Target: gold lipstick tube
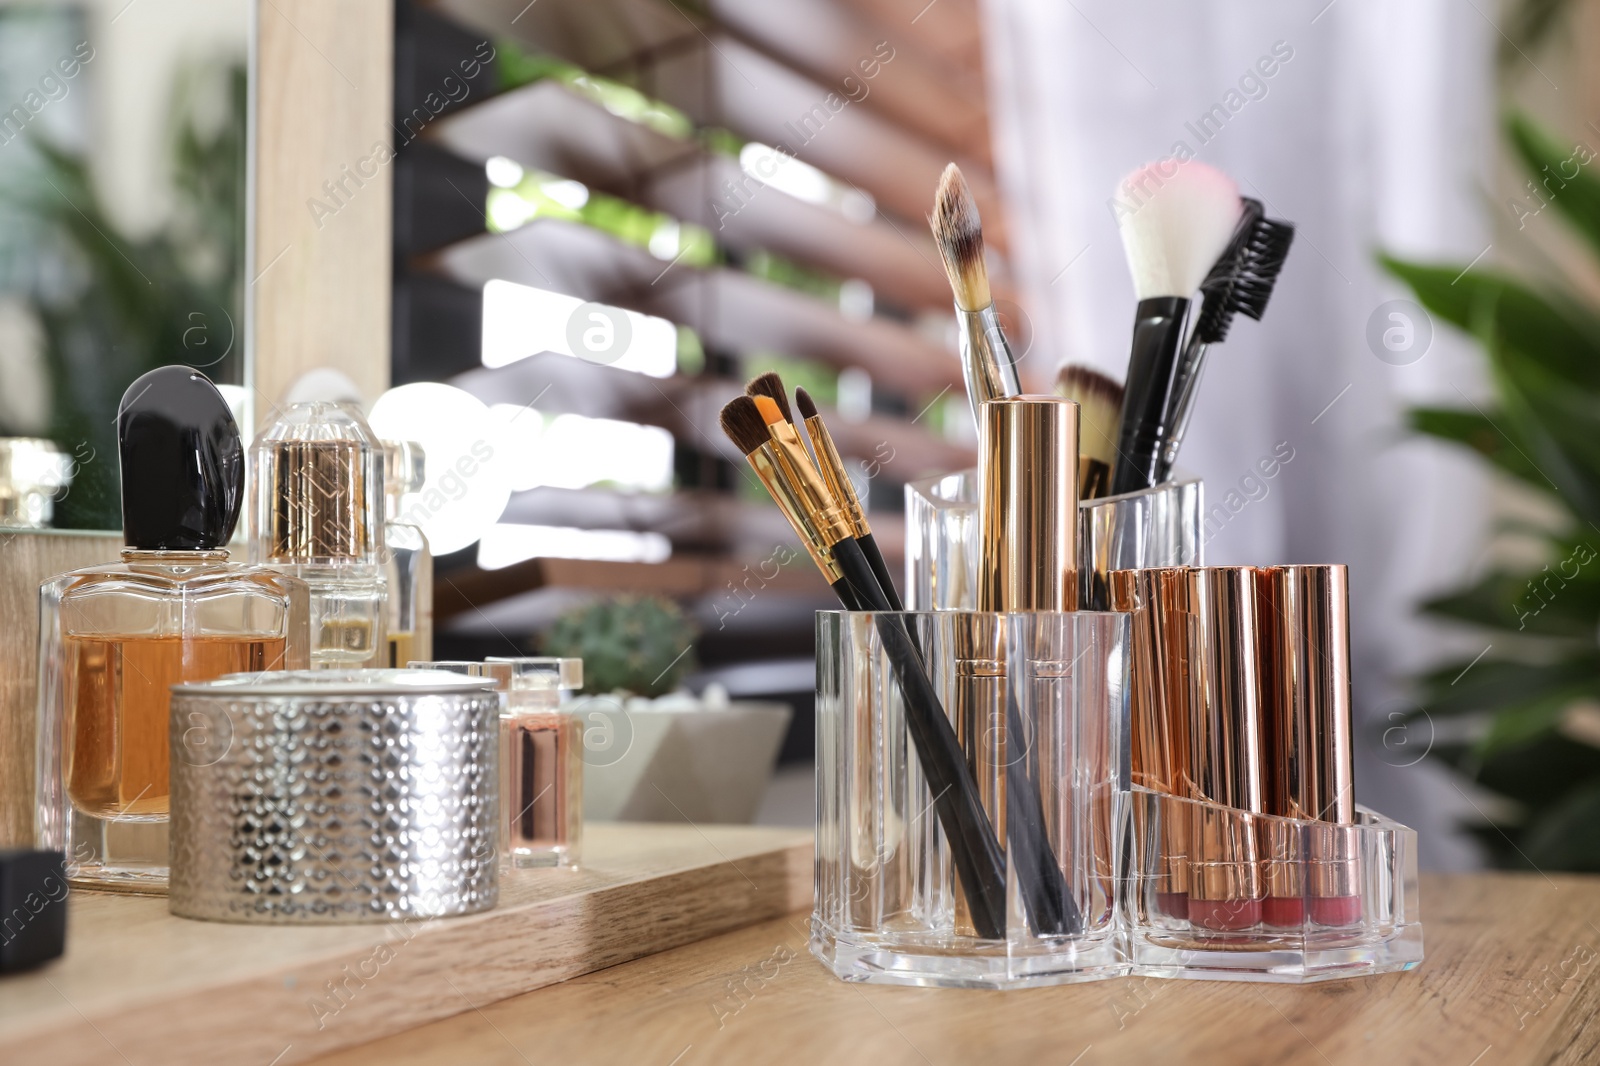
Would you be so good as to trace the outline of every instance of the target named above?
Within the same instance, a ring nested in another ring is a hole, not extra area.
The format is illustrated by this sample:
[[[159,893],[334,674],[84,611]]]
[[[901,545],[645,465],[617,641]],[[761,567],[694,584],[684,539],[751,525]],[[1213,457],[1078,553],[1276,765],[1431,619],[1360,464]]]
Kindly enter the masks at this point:
[[[980,801],[994,825],[998,839],[1006,840],[1005,746],[1006,734],[1004,717],[1006,676],[1006,645],[1004,619],[992,614],[962,613],[954,618],[955,682],[951,712],[952,722],[967,763],[977,785]],[[957,888],[955,895],[955,925],[958,935],[977,935],[958,875],[952,872]]]
[[[1077,523],[1078,406],[1055,396],[1014,396],[989,400],[980,406],[979,521],[977,609],[981,612],[1064,612],[1078,609]],[[1074,850],[1108,856],[1112,809],[1109,795],[1083,799],[1075,794],[1071,775],[1046,773],[1067,742],[1054,729],[1071,694],[1071,661],[1064,658],[1054,626],[1039,624],[1025,653],[1032,682],[1029,692],[1012,703],[1004,678],[992,690],[972,684],[972,700],[995,700],[992,715],[1001,728],[1010,850],[1033,917],[1070,889],[1061,878],[1075,866]],[[1083,826],[1075,805],[1087,801],[1088,826]],[[1083,742],[1092,746],[1099,739],[1089,735]],[[1001,646],[998,657],[1003,663],[1007,649]]]
[[[1077,545],[1078,509],[1078,407],[1074,402],[1053,396],[1016,396],[984,402],[980,415],[978,610],[983,611],[1073,611],[1078,607]]]
[[[1261,921],[1263,895],[1255,816],[1265,812],[1260,720],[1255,571],[1249,567],[1202,567],[1189,570],[1190,593],[1195,615],[1190,658],[1193,677],[1190,737],[1190,774],[1197,794],[1220,807],[1194,807],[1191,822],[1192,855],[1189,914],[1192,925],[1222,931],[1250,929]]]
[[[1300,924],[1304,902],[1309,897],[1312,921],[1326,925],[1344,925],[1360,919],[1359,866],[1355,833],[1347,828],[1354,820],[1352,712],[1347,568],[1342,565],[1300,565],[1275,568],[1273,586],[1279,613],[1277,636],[1280,688],[1269,715],[1274,755],[1268,802],[1273,813],[1319,822],[1306,833],[1305,850],[1291,877],[1281,876],[1270,888],[1272,897],[1294,897],[1303,907],[1281,907],[1284,924]],[[1302,870],[1310,885],[1299,884]]]

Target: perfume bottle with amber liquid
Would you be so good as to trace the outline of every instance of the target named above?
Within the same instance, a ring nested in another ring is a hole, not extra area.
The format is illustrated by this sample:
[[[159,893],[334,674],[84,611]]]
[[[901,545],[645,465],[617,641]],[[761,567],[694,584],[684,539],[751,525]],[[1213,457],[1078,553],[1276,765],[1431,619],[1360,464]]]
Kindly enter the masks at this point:
[[[421,446],[414,442],[383,441],[385,512],[383,562],[387,596],[387,667],[402,668],[410,661],[432,658],[432,597],[433,565],[431,552],[424,531],[403,511],[406,496],[420,491],[425,481],[425,457]]]
[[[41,585],[36,834],[38,846],[66,852],[70,880],[82,887],[161,893],[166,886],[170,743],[169,692],[173,684],[209,680],[228,673],[303,668],[307,662],[308,588],[291,576],[260,567],[228,562],[227,543],[238,517],[243,493],[243,452],[237,427],[217,389],[200,372],[178,365],[155,370],[135,381],[123,398],[118,417],[125,546],[121,563],[62,574]],[[221,755],[230,738],[208,734],[191,751]]]

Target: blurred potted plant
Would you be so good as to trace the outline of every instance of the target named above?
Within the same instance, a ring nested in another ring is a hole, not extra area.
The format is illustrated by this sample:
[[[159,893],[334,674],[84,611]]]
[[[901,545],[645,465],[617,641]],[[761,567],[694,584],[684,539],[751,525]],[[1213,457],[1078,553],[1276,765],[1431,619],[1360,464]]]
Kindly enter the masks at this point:
[[[604,694],[620,691],[639,696],[654,697],[673,691],[695,664],[693,645],[699,630],[676,603],[657,597],[620,597],[580,606],[560,616],[542,637],[543,654],[584,659],[585,692]]]
[[[161,232],[137,241],[121,236],[96,197],[86,161],[39,138],[32,139],[40,180],[3,193],[44,223],[39,256],[55,269],[42,270],[29,299],[43,329],[43,354],[51,383],[51,438],[76,461],[71,489],[55,506],[54,524],[61,528],[113,529],[121,526],[114,422],[122,393],[140,374],[161,365],[185,361],[223,382],[236,378],[242,357],[247,79],[243,65],[199,65],[181,71],[172,97],[172,168],[179,209]]]
[[[1477,337],[1487,357],[1496,398],[1492,407],[1415,409],[1410,416],[1415,430],[1471,449],[1496,469],[1542,496],[1561,519],[1543,527],[1516,530],[1541,542],[1547,560],[1537,568],[1505,569],[1422,605],[1426,613],[1483,630],[1488,646],[1479,658],[1449,663],[1418,680],[1421,708],[1411,717],[1468,723],[1467,740],[1434,744],[1429,754],[1507,801],[1490,822],[1470,826],[1495,864],[1508,867],[1600,871],[1600,637],[1600,308],[1555,284],[1529,285],[1487,269],[1424,265],[1383,258],[1384,266],[1410,286],[1430,313]],[[1562,142],[1524,117],[1514,116],[1506,124],[1510,142],[1551,206],[1600,260],[1600,178],[1594,174],[1594,151]]]
[[[574,708],[584,727],[584,797],[586,817],[598,820],[717,822],[751,822],[760,806],[792,711],[785,704],[729,700],[725,691],[710,685],[699,697],[678,685],[693,668],[696,625],[675,603],[661,598],[629,596],[582,605],[559,617],[542,637],[541,650],[545,655],[583,658],[586,693]]]

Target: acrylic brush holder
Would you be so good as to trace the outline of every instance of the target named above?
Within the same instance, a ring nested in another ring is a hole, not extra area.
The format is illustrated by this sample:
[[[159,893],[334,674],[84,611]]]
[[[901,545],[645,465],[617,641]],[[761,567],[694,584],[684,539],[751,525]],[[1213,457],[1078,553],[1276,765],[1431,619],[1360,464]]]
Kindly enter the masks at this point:
[[[1131,855],[1124,914],[1130,924],[1133,972],[1147,976],[1225,979],[1299,983],[1411,969],[1423,960],[1414,831],[1359,807],[1351,824],[1274,817],[1135,787],[1131,797]]]
[[[910,985],[1009,988],[1094,979],[1127,972],[1126,927],[1119,910],[1119,836],[1127,793],[1129,620],[1125,615],[1083,612],[994,614],[952,611],[891,613],[820,612],[817,617],[817,831],[812,952],[841,979]],[[998,939],[977,936],[969,894],[954,867],[950,841],[907,717],[927,709],[909,705],[902,679],[904,639],[885,640],[885,632],[907,634],[944,715],[949,715],[974,790],[1003,850],[1004,930]],[[1052,884],[1065,898],[1053,921],[1046,914]]]
[[[1167,482],[1139,492],[1080,501],[1078,547],[1081,606],[1096,610],[1109,610],[1104,575],[1119,569],[1198,565],[1203,561],[1203,483],[1195,478]],[[906,487],[906,606],[918,610],[972,610],[976,605],[978,502],[976,469],[911,481]]]

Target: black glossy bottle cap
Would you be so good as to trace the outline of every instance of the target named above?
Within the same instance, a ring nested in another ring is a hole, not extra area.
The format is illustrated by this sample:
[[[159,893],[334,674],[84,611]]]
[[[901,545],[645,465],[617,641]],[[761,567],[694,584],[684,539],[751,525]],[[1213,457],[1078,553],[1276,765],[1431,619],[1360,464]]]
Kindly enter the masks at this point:
[[[148,550],[205,550],[223,547],[232,535],[242,502],[244,459],[240,433],[224,398],[205,374],[186,366],[166,366],[144,374],[127,389],[119,408],[118,423],[124,537],[127,547]]]
[[[68,886],[63,853],[58,851],[0,850],[0,943],[0,973],[13,973],[34,967],[62,955],[65,947]]]

